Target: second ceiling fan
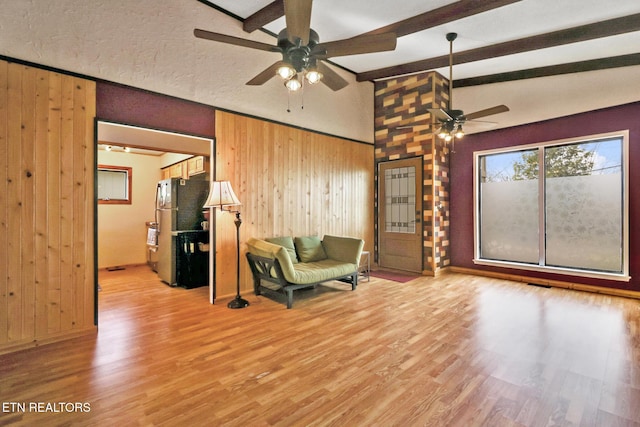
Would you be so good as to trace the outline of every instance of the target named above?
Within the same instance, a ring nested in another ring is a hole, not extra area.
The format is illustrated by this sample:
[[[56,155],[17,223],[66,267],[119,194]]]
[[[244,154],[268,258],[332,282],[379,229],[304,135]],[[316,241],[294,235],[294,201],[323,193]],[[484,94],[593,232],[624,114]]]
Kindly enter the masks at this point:
[[[440,130],[437,132],[439,137],[448,141],[455,137],[459,138],[464,135],[463,125],[468,121],[474,120],[496,114],[509,111],[509,108],[505,105],[500,105],[467,114],[460,110],[453,109],[453,42],[457,37],[457,33],[447,33],[446,38],[449,43],[449,109],[428,109],[431,114],[440,124]]]
[[[394,50],[396,46],[396,34],[391,32],[379,34],[365,34],[346,39],[320,43],[318,34],[310,28],[312,0],[284,0],[284,10],[286,22],[286,27],[278,35],[277,46],[199,29],[194,29],[194,35],[199,38],[265,51],[281,53],[282,58],[248,81],[247,85],[261,85],[265,83],[277,74],[284,79],[286,87],[290,90],[296,90],[302,87],[303,81],[311,84],[322,82],[334,91],[340,90],[349,83],[324,63],[327,58]]]

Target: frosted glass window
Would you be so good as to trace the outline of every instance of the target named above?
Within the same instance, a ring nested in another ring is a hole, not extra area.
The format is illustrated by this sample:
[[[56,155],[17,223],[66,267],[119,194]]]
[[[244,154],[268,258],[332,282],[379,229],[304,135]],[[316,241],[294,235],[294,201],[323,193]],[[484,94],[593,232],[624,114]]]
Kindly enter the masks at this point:
[[[546,264],[548,265],[616,272],[622,271],[623,202],[622,151],[620,140],[616,139],[583,144],[569,145],[549,148],[545,151]]]
[[[385,171],[385,232],[410,233],[415,233],[416,227],[415,219],[416,203],[415,184],[416,174],[415,167],[390,168]]]
[[[621,136],[565,144],[543,145],[525,150],[476,155],[477,184],[477,258],[481,260],[512,262],[565,269],[620,274],[627,274],[629,263],[624,261],[627,246],[625,200],[625,139]]]
[[[537,162],[530,166],[530,173],[518,176],[514,171],[523,158],[537,158],[537,150],[520,152],[495,154],[482,157],[480,171],[480,213],[481,257],[487,259],[513,261],[539,264],[539,220]]]

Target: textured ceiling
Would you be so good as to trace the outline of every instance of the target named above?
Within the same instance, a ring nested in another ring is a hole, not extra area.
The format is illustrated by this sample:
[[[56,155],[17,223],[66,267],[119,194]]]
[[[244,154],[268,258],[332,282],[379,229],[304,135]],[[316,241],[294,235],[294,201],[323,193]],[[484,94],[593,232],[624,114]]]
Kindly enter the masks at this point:
[[[392,25],[400,34],[395,51],[333,58],[332,62],[356,73],[359,80],[374,80],[407,73],[434,69],[448,76],[446,64],[441,64],[443,56],[448,55],[449,45],[445,38],[446,33],[455,32],[460,34],[454,44],[454,62],[467,61],[454,67],[454,80],[569,64],[574,64],[570,71],[580,70],[586,66],[595,66],[594,60],[608,58],[597,66],[635,65],[640,63],[638,48],[640,44],[640,2],[636,0],[609,2],[602,0],[559,0],[484,1],[406,0],[400,2],[392,0],[316,0],[312,6],[311,27],[319,33],[321,42],[340,40]],[[235,0],[199,0],[242,20],[251,17],[265,7],[283,1],[261,0],[240,2]],[[285,27],[284,16],[263,25],[263,29],[275,34]],[[473,14],[469,11],[480,6],[488,10]],[[236,47],[250,54],[252,49]],[[424,19],[410,21],[416,15]],[[610,58],[622,56],[616,62]],[[202,28],[212,31],[217,28]]]

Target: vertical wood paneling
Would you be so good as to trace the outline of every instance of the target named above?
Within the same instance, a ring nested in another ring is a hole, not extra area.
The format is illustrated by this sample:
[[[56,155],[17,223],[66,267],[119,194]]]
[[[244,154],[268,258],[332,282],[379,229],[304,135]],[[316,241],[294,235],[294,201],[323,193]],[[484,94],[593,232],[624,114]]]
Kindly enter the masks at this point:
[[[22,177],[20,212],[20,227],[21,231],[20,252],[22,275],[21,289],[23,293],[21,313],[22,321],[22,340],[34,335],[35,327],[35,248],[34,235],[35,223],[34,219],[35,209],[34,199],[35,195],[34,177],[35,155],[35,96],[36,68],[22,67],[22,100],[21,145],[22,153],[19,173]]]
[[[8,238],[8,138],[8,65],[5,61],[0,61],[0,234],[6,242]],[[0,274],[0,313],[8,313],[8,304],[9,300],[8,289],[8,244],[3,244],[0,240],[0,272],[5,272]],[[8,342],[8,314],[0,314],[0,343]]]
[[[0,219],[3,237],[0,241],[0,265],[5,273],[0,280],[0,290],[2,294],[0,314],[0,353],[93,330],[94,289],[93,272],[93,206],[95,83],[26,66],[0,61],[0,193]]]
[[[61,172],[60,167],[61,161],[62,83],[62,76],[58,74],[50,74],[49,83],[49,125],[47,159],[47,232],[48,249],[47,254],[49,262],[47,268],[48,273],[47,296],[47,333],[54,333],[59,331],[61,327],[61,272],[61,193]]]
[[[6,243],[8,255],[7,278],[8,283],[7,336],[7,341],[18,341],[23,338],[22,321],[22,306],[23,292],[21,286],[22,279],[20,242],[21,238],[21,231],[20,226],[21,214],[20,210],[22,181],[20,172],[21,158],[21,135],[22,111],[21,107],[22,101],[21,91],[22,87],[22,71],[20,67],[10,65],[9,69],[7,86],[9,111],[7,125],[8,133],[7,178],[8,187],[7,196],[8,216],[7,220],[8,230]]]
[[[250,237],[323,235],[332,234],[359,237],[365,239],[365,249],[373,249],[373,186],[374,150],[372,146],[225,112],[216,111],[216,180],[229,179],[242,202],[241,255],[241,289],[246,293],[252,290],[251,275],[244,256],[245,249],[243,243]],[[218,213],[216,231],[216,276],[217,294],[222,297],[235,294],[235,229],[232,215]]]
[[[36,101],[35,116],[36,120],[35,137],[35,146],[40,148],[35,151],[34,185],[35,189],[35,232],[34,236],[35,240],[36,267],[35,274],[35,304],[36,320],[34,335],[38,337],[46,335],[48,330],[47,321],[47,295],[48,265],[49,259],[47,247],[47,170],[48,152],[45,148],[48,143],[48,136],[49,86],[49,75],[47,71],[36,69]]]
[[[61,275],[60,298],[60,321],[62,330],[70,329],[73,321],[73,246],[74,242],[73,235],[73,184],[73,151],[74,147],[73,134],[73,77],[62,75],[61,124],[60,167],[60,210],[61,244],[60,261]]]

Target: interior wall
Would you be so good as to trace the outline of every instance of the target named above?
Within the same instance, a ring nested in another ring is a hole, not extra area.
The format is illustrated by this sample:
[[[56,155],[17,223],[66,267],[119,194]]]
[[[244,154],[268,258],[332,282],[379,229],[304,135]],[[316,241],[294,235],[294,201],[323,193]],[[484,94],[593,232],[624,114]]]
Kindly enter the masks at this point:
[[[449,265],[449,166],[450,146],[436,138],[428,108],[445,108],[448,104],[448,81],[435,71],[376,82],[375,89],[375,163],[418,156],[422,157],[423,167],[423,195],[421,207],[422,215],[423,255],[423,273],[434,275],[441,269]],[[376,195],[379,183],[378,169],[376,165]],[[376,197],[376,213],[379,205]],[[379,250],[376,245],[376,261]],[[376,214],[376,236],[378,227]]]
[[[640,181],[640,169],[634,166],[640,162],[640,102],[623,105],[522,126],[465,136],[463,140],[456,144],[456,151],[451,158],[451,265],[482,271],[489,271],[611,288],[635,291],[640,291],[640,192],[635,184]],[[473,177],[473,151],[480,151],[612,132],[629,129],[629,217],[630,283],[623,282],[584,278],[580,277],[483,266],[478,266],[473,263],[474,251],[474,237],[473,220],[474,210]]]
[[[279,54],[198,39],[192,34],[195,27],[276,45],[277,39],[259,30],[247,35],[242,29],[242,22],[197,1],[113,0],[105,2],[80,0],[58,0],[54,2],[25,0],[2,2],[0,55],[71,71],[95,78],[148,90],[323,132],[369,142],[373,142],[373,85],[369,82],[356,82],[354,74],[333,66],[336,72],[349,82],[348,86],[336,93],[322,83],[304,91],[304,109],[300,108],[302,101],[301,96],[293,96],[288,113],[288,92],[279,79],[274,78],[262,86],[249,86],[244,84],[280,58]]]
[[[216,180],[229,180],[242,204],[241,209],[243,221],[241,228],[241,287],[246,294],[252,292],[253,287],[251,275],[245,256],[246,248],[244,242],[251,237],[324,235],[329,234],[357,237],[365,240],[365,250],[373,250],[373,146],[266,121],[216,110]],[[218,297],[235,295],[236,229],[233,223],[234,214],[216,212],[216,280]]]
[[[95,82],[17,64],[0,61],[0,231],[0,320],[0,353],[57,339],[95,331],[94,318],[95,289],[94,270],[94,150]]]
[[[155,199],[155,190],[158,182],[161,178],[161,157],[131,153],[98,150],[98,165],[125,166],[132,167],[132,185],[131,204],[98,204],[98,268],[103,268],[128,265],[143,264],[147,262],[147,229],[144,222],[154,221]]]

